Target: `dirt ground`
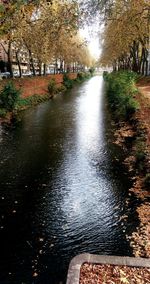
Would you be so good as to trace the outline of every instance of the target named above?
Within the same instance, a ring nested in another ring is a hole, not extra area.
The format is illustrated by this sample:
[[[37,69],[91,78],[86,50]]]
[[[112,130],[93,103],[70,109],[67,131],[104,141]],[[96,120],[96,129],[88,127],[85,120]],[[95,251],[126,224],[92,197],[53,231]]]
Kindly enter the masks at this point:
[[[150,195],[150,188],[148,189],[143,188],[142,176],[138,176],[135,178],[135,182],[133,185],[133,189],[132,187],[130,191],[134,192],[138,198],[140,198],[142,202],[140,206],[138,206],[137,211],[139,217],[140,223],[140,225],[136,232],[133,232],[132,236],[127,237],[127,239],[129,239],[131,247],[133,248],[133,252],[136,257],[150,257],[150,205],[149,201]],[[136,97],[136,98],[139,102],[140,106],[140,108],[137,114],[137,118],[141,123],[143,127],[143,130],[145,134],[146,142],[146,149],[148,157],[147,162],[147,168],[149,173],[150,165],[150,77],[147,77],[140,79],[137,84],[137,86],[140,92],[139,93]]]
[[[139,88],[140,93],[137,98],[139,102],[141,107],[138,115],[140,120],[144,123],[147,131],[147,146],[150,147],[150,77],[147,77],[140,79],[137,84],[138,90]]]

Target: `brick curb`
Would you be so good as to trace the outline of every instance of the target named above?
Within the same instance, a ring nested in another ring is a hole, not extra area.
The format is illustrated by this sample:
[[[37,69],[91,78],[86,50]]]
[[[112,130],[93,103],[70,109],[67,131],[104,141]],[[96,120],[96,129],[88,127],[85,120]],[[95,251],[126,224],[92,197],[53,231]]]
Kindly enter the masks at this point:
[[[66,284],[79,284],[80,270],[81,265],[85,263],[101,264],[105,264],[124,265],[138,267],[150,267],[150,259],[139,258],[131,257],[126,257],[110,256],[100,255],[96,255],[85,253],[86,254],[81,254],[73,258],[70,263],[68,273],[67,280]]]

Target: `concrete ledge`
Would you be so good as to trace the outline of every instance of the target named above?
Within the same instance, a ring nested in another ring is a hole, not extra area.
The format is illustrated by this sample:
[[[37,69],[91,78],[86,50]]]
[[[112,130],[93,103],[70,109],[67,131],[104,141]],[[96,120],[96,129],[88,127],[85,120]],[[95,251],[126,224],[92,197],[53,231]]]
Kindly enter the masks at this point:
[[[96,255],[85,253],[86,254],[81,254],[73,258],[70,263],[68,273],[67,279],[67,283],[65,284],[79,284],[80,270],[81,266],[85,263],[102,264],[122,265],[138,267],[150,267],[150,259],[139,258],[131,257],[126,257],[110,256],[100,255]]]

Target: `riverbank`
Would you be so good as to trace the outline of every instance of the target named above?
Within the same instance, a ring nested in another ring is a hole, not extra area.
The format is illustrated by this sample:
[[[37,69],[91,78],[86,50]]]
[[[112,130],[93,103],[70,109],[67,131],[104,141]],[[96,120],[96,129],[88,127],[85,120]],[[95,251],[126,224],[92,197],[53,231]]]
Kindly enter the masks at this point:
[[[133,186],[129,191],[135,194],[139,201],[139,205],[136,210],[137,211],[140,223],[136,232],[133,232],[131,236],[126,236],[129,241],[135,256],[150,257],[150,203],[149,205],[150,189],[150,131],[149,127],[150,117],[150,99],[147,94],[143,94],[141,91],[141,85],[143,81],[139,80],[136,85],[136,77],[129,73],[122,72],[122,74],[120,73],[106,76],[107,86],[108,100],[112,110],[117,127],[115,134],[116,139],[115,143],[123,149],[126,157],[124,163],[128,170],[130,177],[133,181]],[[113,98],[113,92],[116,92],[117,101]],[[149,86],[149,84],[147,80],[147,84],[146,91]],[[125,95],[123,100],[122,92]],[[132,112],[130,111],[130,107],[132,107]]]
[[[40,77],[22,78],[4,80],[0,82],[0,92],[2,93],[5,87],[9,86],[9,91],[6,90],[5,99],[5,105],[0,108],[0,123],[4,122],[11,123],[12,119],[17,113],[30,107],[36,106],[38,104],[51,99],[56,95],[64,92],[68,89],[72,88],[75,83],[81,83],[86,79],[90,78],[92,74],[90,73],[78,72],[80,73],[74,73],[60,74],[44,76]],[[15,92],[19,92],[19,96],[14,103],[13,109],[11,110],[7,108],[7,102],[11,96],[11,100],[14,100],[14,96]],[[13,92],[10,91],[13,89]]]
[[[139,129],[138,136],[144,144],[139,147],[143,148],[144,155],[142,159],[144,164],[143,169],[140,174],[135,176],[134,184],[132,190],[141,201],[141,205],[137,207],[137,211],[140,221],[140,225],[136,232],[134,232],[130,238],[130,242],[134,252],[135,256],[139,256],[150,257],[150,202],[149,204],[150,196],[150,126],[149,128],[150,122],[150,78],[149,77],[138,80],[137,85],[139,92],[136,98],[140,105],[140,109],[136,115],[136,118],[139,123]]]

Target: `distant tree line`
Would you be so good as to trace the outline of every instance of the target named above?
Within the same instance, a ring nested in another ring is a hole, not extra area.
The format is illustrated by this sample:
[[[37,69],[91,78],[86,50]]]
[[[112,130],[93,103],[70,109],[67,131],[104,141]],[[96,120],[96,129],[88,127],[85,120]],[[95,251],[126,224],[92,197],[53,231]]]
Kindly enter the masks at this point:
[[[33,74],[36,75],[35,62],[38,66],[39,75],[46,70],[46,65],[55,61],[56,69],[57,71],[58,59],[60,63],[60,69],[64,69],[69,70],[71,63],[74,70],[79,64],[83,69],[83,66],[90,66],[93,64],[93,60],[90,56],[86,41],[82,39],[79,33],[79,26],[80,10],[78,1],[61,1],[57,0],[53,1],[42,0],[28,1],[27,0],[7,1],[2,0],[0,4],[0,16],[1,20],[0,33],[0,43],[6,54],[8,59],[8,67],[12,77],[13,76],[12,61],[12,48],[15,52],[16,60],[21,77],[21,53],[23,49],[27,51],[30,68]]]
[[[103,49],[102,55],[100,61],[101,64],[105,66],[107,65],[112,66],[114,70],[119,70],[123,69],[132,70],[136,72],[141,74],[148,75],[150,66],[150,6],[150,1],[144,0],[116,0],[111,2],[113,2],[105,20],[105,24],[103,34],[101,38]]]

